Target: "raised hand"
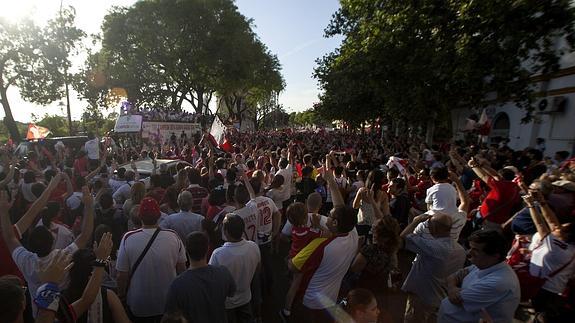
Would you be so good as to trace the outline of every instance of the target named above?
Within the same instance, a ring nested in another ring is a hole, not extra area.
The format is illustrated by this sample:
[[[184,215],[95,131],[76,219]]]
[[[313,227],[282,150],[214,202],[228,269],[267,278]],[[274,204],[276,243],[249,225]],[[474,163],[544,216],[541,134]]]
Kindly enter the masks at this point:
[[[92,195],[88,186],[83,186],[82,189],[82,201],[84,205],[85,209],[87,207],[93,207],[94,203],[94,198]]]
[[[110,255],[113,247],[112,234],[109,232],[105,233],[104,233],[98,245],[95,241],[94,244],[94,251],[97,260],[106,260]]]

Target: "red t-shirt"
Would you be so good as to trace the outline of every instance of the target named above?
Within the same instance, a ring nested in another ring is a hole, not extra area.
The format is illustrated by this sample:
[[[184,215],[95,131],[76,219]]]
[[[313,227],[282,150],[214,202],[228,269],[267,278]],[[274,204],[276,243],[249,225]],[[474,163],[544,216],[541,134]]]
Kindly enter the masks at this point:
[[[288,257],[291,259],[296,255],[314,239],[320,237],[322,233],[318,230],[315,230],[309,227],[299,227],[293,226],[292,228],[291,237],[292,241],[291,246]]]
[[[421,180],[416,186],[415,198],[419,200],[421,200],[425,198],[426,197],[427,189],[434,185],[432,181],[427,181]]]
[[[76,159],[73,164],[74,172],[76,175],[85,176],[88,174],[88,161],[86,157],[81,157],[83,158]]]
[[[517,185],[511,181],[502,180],[498,181],[491,177],[487,180],[487,184],[490,190],[480,206],[480,213],[484,219],[499,224],[501,224],[508,220],[512,215],[513,208],[519,200],[519,191]]]

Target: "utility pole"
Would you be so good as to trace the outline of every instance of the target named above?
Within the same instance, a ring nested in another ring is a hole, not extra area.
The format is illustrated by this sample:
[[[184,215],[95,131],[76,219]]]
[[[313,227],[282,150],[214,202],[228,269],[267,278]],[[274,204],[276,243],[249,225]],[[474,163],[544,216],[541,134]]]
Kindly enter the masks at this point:
[[[64,69],[64,76],[65,90],[66,100],[67,114],[69,135],[72,136],[73,134],[72,123],[71,114],[70,103],[69,92],[68,75],[68,71],[66,66]],[[61,22],[61,27],[63,30],[64,26],[64,22],[62,18],[62,14],[63,0],[60,0],[60,11],[59,11]],[[67,55],[67,50],[66,53]]]

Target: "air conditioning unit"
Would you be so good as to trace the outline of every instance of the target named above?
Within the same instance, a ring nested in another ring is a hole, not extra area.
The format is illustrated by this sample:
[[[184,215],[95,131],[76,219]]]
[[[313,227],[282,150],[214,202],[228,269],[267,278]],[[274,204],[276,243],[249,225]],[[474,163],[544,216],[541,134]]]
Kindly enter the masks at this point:
[[[568,98],[564,96],[554,96],[556,97],[545,98],[540,101],[538,105],[539,110],[540,114],[549,114],[562,113],[566,110],[568,102]]]

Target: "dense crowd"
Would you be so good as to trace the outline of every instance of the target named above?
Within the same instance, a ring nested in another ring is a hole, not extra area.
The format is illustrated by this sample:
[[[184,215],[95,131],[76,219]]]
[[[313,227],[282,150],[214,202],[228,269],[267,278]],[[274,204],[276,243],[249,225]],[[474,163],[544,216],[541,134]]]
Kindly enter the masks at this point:
[[[507,146],[450,142],[429,146],[419,138],[394,138],[360,133],[272,131],[228,134],[225,146],[219,146],[208,136],[181,139],[177,149],[125,140],[91,138],[83,147],[38,148],[24,158],[13,155],[8,145],[2,152],[0,204],[1,231],[0,248],[0,322],[263,322],[512,322],[523,307],[531,310],[541,322],[567,322],[573,317],[574,293],[569,293],[575,271],[575,160],[562,150],[545,159],[541,147],[514,151]],[[264,317],[263,312],[282,273],[272,268],[273,259],[283,258],[291,281],[275,317]],[[181,159],[174,174],[159,165],[157,160],[166,157]],[[153,164],[152,174],[146,180],[136,166],[137,160],[146,160]],[[408,301],[402,308],[393,307],[387,300],[400,292]],[[406,269],[401,264],[405,258],[412,264]]]
[[[183,122],[198,122],[201,115],[181,110],[182,111],[167,111],[163,109],[156,107],[141,107],[135,111],[130,111],[130,113],[142,115],[144,121]]]

